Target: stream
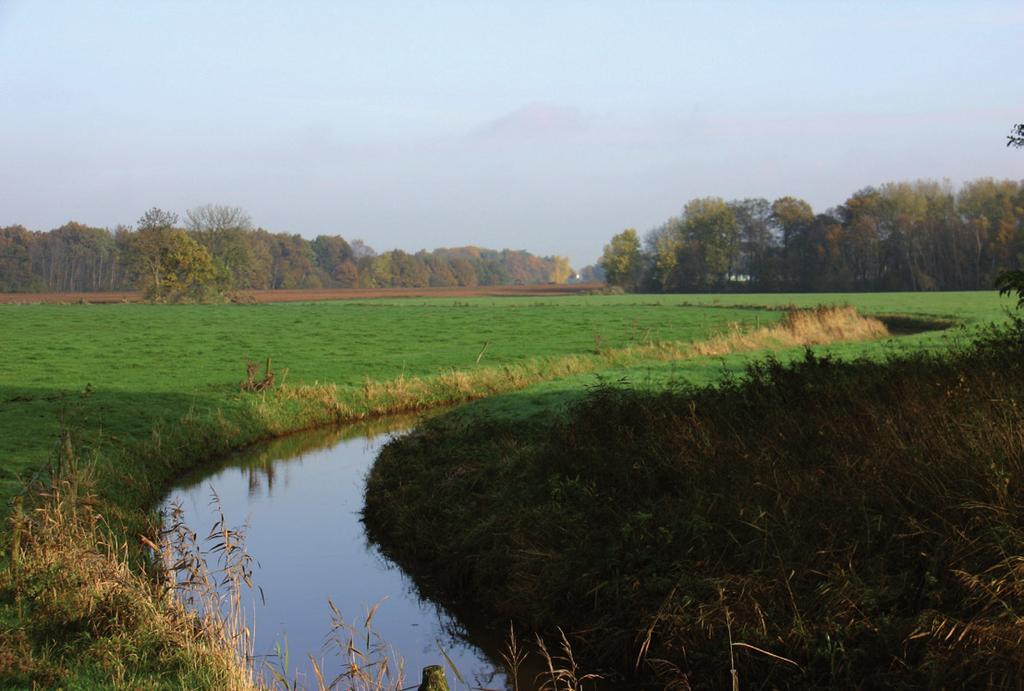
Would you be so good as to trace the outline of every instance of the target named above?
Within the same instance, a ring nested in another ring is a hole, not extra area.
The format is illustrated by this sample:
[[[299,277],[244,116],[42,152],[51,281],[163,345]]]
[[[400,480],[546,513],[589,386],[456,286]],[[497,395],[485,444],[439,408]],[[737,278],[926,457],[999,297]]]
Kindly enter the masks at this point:
[[[443,664],[452,688],[503,689],[509,687],[501,663],[502,636],[473,635],[440,604],[421,598],[410,579],[368,542],[360,519],[365,478],[380,448],[392,434],[411,428],[418,419],[397,417],[366,424],[306,432],[243,451],[180,481],[161,505],[167,516],[174,505],[180,506],[185,523],[203,538],[215,523],[221,509],[230,527],[244,527],[246,550],[255,558],[252,579],[257,589],[243,589],[242,598],[249,626],[255,630],[254,652],[268,664],[284,672],[303,687],[317,688],[309,656],[314,656],[328,682],[345,668],[337,642],[330,640],[332,616],[329,600],[335,604],[345,621],[361,629],[357,640],[365,650],[367,641],[363,625],[373,607],[369,648],[383,641],[404,659],[405,686],[418,684],[423,666]]]

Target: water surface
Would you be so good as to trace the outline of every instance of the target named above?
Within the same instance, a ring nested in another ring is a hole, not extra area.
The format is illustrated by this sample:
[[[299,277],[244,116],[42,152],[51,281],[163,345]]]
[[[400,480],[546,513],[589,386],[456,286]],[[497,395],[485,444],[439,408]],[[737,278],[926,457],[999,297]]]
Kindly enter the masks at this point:
[[[266,604],[256,590],[244,593],[246,611],[254,613],[256,653],[279,665],[273,656],[277,645],[288,650],[292,676],[313,687],[309,654],[322,662],[328,680],[342,669],[336,646],[325,640],[331,629],[330,598],[348,623],[363,624],[369,610],[379,603],[372,619],[372,629],[404,657],[406,685],[418,683],[422,666],[446,663],[442,651],[451,659],[470,687],[499,689],[507,686],[499,662],[496,639],[472,639],[494,650],[490,656],[469,641],[470,635],[441,605],[421,599],[408,577],[368,542],[360,519],[366,475],[381,445],[394,433],[408,428],[416,421],[408,418],[299,434],[231,457],[218,466],[184,479],[165,501],[165,507],[180,503],[186,523],[202,535],[215,523],[219,508],[210,500],[215,494],[230,526],[246,524],[247,551],[258,561],[252,578],[262,591]],[[465,688],[448,668],[449,682]]]

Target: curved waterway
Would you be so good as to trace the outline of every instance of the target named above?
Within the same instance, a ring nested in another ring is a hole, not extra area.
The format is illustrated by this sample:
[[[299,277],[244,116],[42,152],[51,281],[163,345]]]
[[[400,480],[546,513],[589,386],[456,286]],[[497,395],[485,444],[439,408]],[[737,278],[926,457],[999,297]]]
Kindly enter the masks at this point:
[[[421,598],[409,578],[368,542],[360,518],[366,476],[380,448],[391,435],[411,428],[417,418],[391,418],[367,424],[299,434],[228,457],[219,465],[183,479],[164,501],[165,513],[176,504],[183,510],[185,523],[202,536],[211,529],[222,510],[229,526],[245,526],[246,549],[257,560],[252,579],[259,589],[243,591],[243,606],[255,629],[255,653],[280,668],[284,662],[275,652],[279,647],[288,651],[289,675],[307,687],[316,687],[309,656],[319,660],[326,680],[334,678],[345,667],[336,643],[330,642],[331,612],[328,600],[334,602],[346,622],[359,626],[365,622],[369,610],[379,604],[372,616],[372,630],[402,656],[407,686],[418,683],[422,666],[443,664],[454,687],[500,689],[508,687],[500,662],[500,637],[474,636],[441,605]],[[460,683],[445,658],[455,665],[466,684]]]

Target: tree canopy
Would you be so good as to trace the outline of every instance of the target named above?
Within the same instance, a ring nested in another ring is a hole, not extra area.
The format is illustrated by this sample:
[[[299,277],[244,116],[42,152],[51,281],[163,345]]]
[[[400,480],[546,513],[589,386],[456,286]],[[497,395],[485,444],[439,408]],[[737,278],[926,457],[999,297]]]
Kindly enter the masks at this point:
[[[620,286],[627,290],[634,290],[637,286],[642,271],[640,243],[636,230],[631,228],[613,236],[609,244],[605,245],[603,253],[598,263],[604,272],[609,284]]]
[[[339,235],[321,235],[310,241],[295,233],[275,233],[254,226],[249,214],[239,208],[209,204],[186,211],[183,226],[177,215],[155,207],[145,212],[134,227],[98,228],[72,222],[51,231],[32,231],[20,226],[0,227],[0,291],[93,291],[141,288],[153,301],[201,300],[221,292],[240,289],[438,287],[564,282],[574,275],[567,259],[558,256],[540,257],[521,250],[495,250],[470,246],[412,253],[396,250],[379,254],[360,239],[347,240]]]
[[[982,177],[954,189],[950,182],[929,180],[891,182],[855,191],[844,203],[819,214],[804,200],[787,195],[773,201],[757,198],[728,201],[712,196],[687,201],[680,213],[649,232],[638,255],[624,251],[622,234],[614,236],[602,261],[610,282],[628,289],[674,292],[714,290],[789,291],[955,290],[990,288],[1000,271],[1024,267],[1024,183]],[[638,274],[618,270],[628,254],[630,267],[639,267]]]

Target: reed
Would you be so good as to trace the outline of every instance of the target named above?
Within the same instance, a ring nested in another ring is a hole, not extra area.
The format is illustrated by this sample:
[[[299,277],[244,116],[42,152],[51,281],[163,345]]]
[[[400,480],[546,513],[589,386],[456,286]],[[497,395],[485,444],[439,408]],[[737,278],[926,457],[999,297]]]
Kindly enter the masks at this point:
[[[887,687],[894,688],[1019,688],[1024,644],[1024,321],[1016,320],[950,352],[903,354],[883,360],[842,361],[810,352],[788,365],[770,358],[712,387],[645,390],[606,386],[594,389],[563,418],[511,423],[450,413],[385,446],[368,480],[365,519],[374,540],[437,595],[454,594],[497,619],[557,635],[557,625],[570,632],[577,662],[611,676],[651,679],[679,669],[692,688],[729,688],[732,669],[741,683],[783,688]],[[802,318],[791,325],[806,337],[829,338],[836,332]]]
[[[82,687],[109,686],[129,688],[151,685],[154,674],[170,685],[192,688],[221,688],[242,691],[254,688],[247,666],[228,639],[215,627],[197,624],[197,619],[176,598],[168,597],[164,583],[132,559],[133,551],[97,510],[92,462],[79,457],[68,434],[63,436],[50,473],[27,495],[25,511],[15,513],[10,520],[11,531],[18,535],[19,555],[3,574],[2,589],[15,599],[27,626],[0,647],[17,653],[0,656],[0,678],[17,685],[34,686],[68,685]],[[70,656],[77,660],[73,670],[65,665]]]

